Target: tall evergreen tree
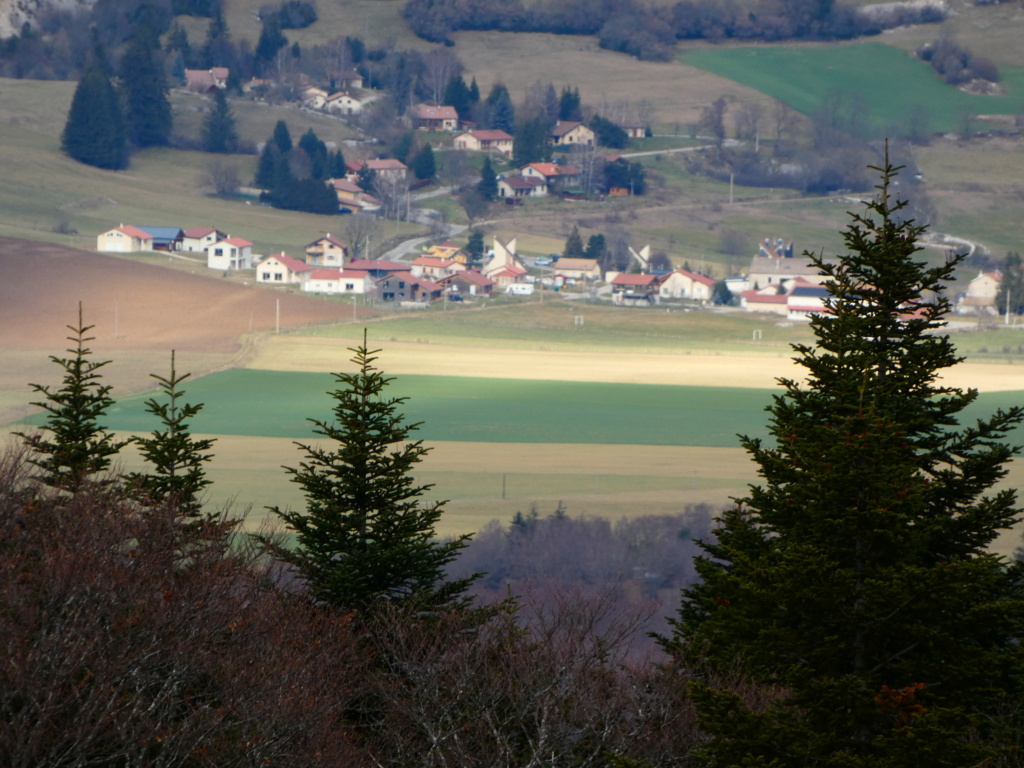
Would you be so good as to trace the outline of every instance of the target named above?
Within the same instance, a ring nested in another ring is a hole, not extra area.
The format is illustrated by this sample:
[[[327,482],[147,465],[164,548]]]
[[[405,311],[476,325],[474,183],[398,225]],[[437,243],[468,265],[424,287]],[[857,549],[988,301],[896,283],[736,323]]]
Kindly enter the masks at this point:
[[[574,121],[578,122],[582,121],[581,102],[578,89],[565,86],[560,94],[559,104],[558,119],[562,121]]]
[[[51,356],[50,360],[64,371],[62,387],[55,389],[39,384],[30,384],[33,391],[44,396],[42,401],[31,403],[45,411],[45,422],[37,434],[14,433],[24,439],[32,452],[29,462],[42,471],[41,479],[48,485],[72,492],[78,491],[95,475],[109,468],[112,459],[129,441],[120,441],[100,424],[100,420],[115,402],[110,395],[111,386],[101,383],[100,370],[111,361],[96,362],[90,359],[92,352],[87,345],[95,338],[88,335],[94,326],[85,326],[80,303],[78,325],[67,325],[72,334],[67,338],[72,344],[66,357]]]
[[[285,120],[279,120],[275,125],[271,140],[275,144],[282,155],[287,155],[293,147],[293,143]]]
[[[254,181],[255,186],[261,189],[270,189],[274,183],[277,164],[280,157],[280,153],[276,144],[272,141],[268,141],[264,146],[260,156]]]
[[[488,156],[484,161],[483,165],[480,172],[480,179],[476,188],[480,195],[485,199],[492,202],[498,195],[498,189],[497,176]]]
[[[179,402],[183,396],[181,385],[191,374],[179,375],[176,370],[174,350],[172,354],[169,376],[150,375],[159,385],[161,399],[151,398],[145,402],[146,410],[158,418],[160,426],[147,437],[134,437],[140,453],[152,469],[148,472],[128,474],[125,479],[154,502],[172,501],[184,516],[194,518],[201,516],[202,508],[200,495],[211,482],[206,476],[204,466],[214,457],[208,452],[214,443],[214,439],[195,439],[191,434],[188,422],[201,411],[203,405]]]
[[[1002,275],[996,297],[996,312],[1020,314],[1024,308],[1024,261],[1019,253],[1011,252],[1006,255],[1001,271]]]
[[[158,43],[147,34],[148,27],[142,26],[130,40],[121,62],[121,79],[125,102],[129,140],[137,147],[161,146],[168,144],[172,127],[172,114],[164,71],[154,54],[154,46],[158,48]]]
[[[562,256],[570,258],[582,258],[584,254],[584,248],[583,241],[576,224],[572,230],[564,245]]]
[[[279,18],[277,14],[270,14],[263,20],[261,32],[255,51],[256,58],[260,61],[265,63],[272,62],[278,51],[287,45],[288,41],[281,29]]]
[[[443,97],[443,103],[453,107],[459,115],[460,120],[468,120],[473,104],[470,94],[470,90],[461,75],[456,74],[451,76],[445,90]]]
[[[315,179],[324,179],[328,177],[328,154],[326,144],[318,138],[311,127],[300,139],[298,145],[309,157],[311,169],[310,176]]]
[[[76,88],[62,136],[62,148],[71,157],[80,162],[106,169],[121,169],[127,166],[127,143],[122,109],[116,92],[101,62],[94,62],[84,72]]]
[[[530,163],[548,161],[550,157],[549,131],[545,121],[540,118],[535,118],[522,123],[514,135],[513,152],[515,165],[521,166]]]
[[[817,345],[794,347],[807,381],[787,380],[769,408],[771,443],[743,438],[763,480],[721,518],[716,538],[696,565],[703,582],[687,591],[668,649],[685,658],[701,657],[719,681],[739,670],[773,703],[752,706],[736,691],[698,683],[691,689],[705,728],[712,736],[704,752],[714,766],[959,767],[993,764],[999,748],[998,720],[1022,701],[1024,615],[1020,565],[1009,565],[987,547],[1021,518],[1013,490],[992,490],[1015,451],[1003,438],[1024,416],[1017,407],[961,428],[959,419],[978,393],[944,385],[938,377],[959,360],[948,336],[938,333],[951,306],[944,292],[956,262],[933,267],[915,257],[923,227],[899,222],[891,184],[896,171],[885,160],[878,196],[843,234],[849,252],[834,263],[806,253],[827,278],[829,312],[810,321]]]
[[[368,610],[379,602],[408,603],[424,609],[461,604],[470,579],[446,581],[444,569],[467,543],[468,535],[444,543],[436,540],[435,527],[443,511],[444,502],[424,502],[422,498],[433,486],[416,484],[411,473],[428,451],[420,441],[410,439],[418,424],[406,424],[399,410],[406,398],[388,398],[384,392],[392,380],[375,368],[377,350],[369,350],[364,337],[363,344],[352,349],[355,373],[334,373],[337,389],[330,393],[335,402],[332,422],[310,419],[315,434],[328,441],[327,445],[298,444],[307,459],[289,470],[293,481],[302,487],[308,503],[305,512],[273,510],[296,535],[296,549],[276,552],[299,569],[316,599],[345,609]]]
[[[478,230],[472,230],[469,236],[465,249],[466,253],[470,256],[470,260],[475,263],[481,260],[484,254],[485,248],[485,241],[483,232]]]
[[[590,259],[601,260],[605,253],[606,247],[606,242],[605,235],[599,233],[589,236],[587,244],[584,253],[584,257]]]
[[[204,121],[202,131],[203,151],[217,153],[232,153],[236,151],[238,146],[238,138],[233,113],[225,90],[217,88],[213,93],[214,105]]]
[[[422,180],[432,179],[436,173],[436,163],[433,151],[429,144],[424,144],[421,148],[411,160],[410,167],[417,179]]]
[[[499,99],[491,106],[489,123],[491,128],[498,130],[502,130],[510,134],[514,133],[516,129],[515,111],[511,101],[506,92],[505,98]]]

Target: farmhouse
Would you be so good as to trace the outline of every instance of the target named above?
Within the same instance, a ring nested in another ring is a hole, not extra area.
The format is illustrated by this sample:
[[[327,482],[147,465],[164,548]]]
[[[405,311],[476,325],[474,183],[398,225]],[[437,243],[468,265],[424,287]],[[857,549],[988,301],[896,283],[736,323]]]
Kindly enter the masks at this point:
[[[537,162],[528,164],[520,169],[521,176],[528,179],[532,178],[541,180],[546,186],[546,193],[554,194],[579,183],[579,168],[574,165],[548,162]]]
[[[558,121],[552,129],[550,135],[552,143],[556,146],[567,146],[576,144],[586,146],[595,146],[595,132],[581,122],[567,121]]]
[[[712,299],[715,283],[715,279],[682,269],[678,269],[662,277],[659,286],[659,294],[662,299],[686,299],[706,302]]]
[[[218,241],[227,239],[227,235],[213,227],[203,226],[189,228],[183,231],[180,243],[179,250],[183,252],[205,252],[208,246],[212,245]]]
[[[978,276],[969,282],[966,292],[958,297],[956,308],[957,314],[990,315],[998,315],[999,309],[996,305],[996,298],[1002,279],[1002,273],[998,270],[990,273],[979,272]]]
[[[275,284],[273,285],[301,284],[308,279],[314,268],[282,252],[268,257],[259,263],[256,268],[256,278],[258,283]]]
[[[152,250],[166,252],[174,251],[178,250],[183,236],[183,232],[179,227],[157,226],[144,225],[139,228],[152,236]]]
[[[325,107],[329,93],[325,90],[315,86],[311,86],[302,90],[301,95],[302,103],[305,107],[318,110]]]
[[[214,67],[206,70],[185,69],[186,90],[198,93],[209,93],[216,89],[226,89],[229,75],[229,69],[225,67]]]
[[[562,257],[554,265],[556,275],[568,280],[601,280],[602,273],[597,259]]]
[[[498,196],[511,200],[530,197],[542,197],[548,194],[547,184],[543,179],[535,177],[515,176],[509,176],[498,180]]]
[[[346,167],[347,173],[346,178],[354,182],[358,180],[359,173],[365,168],[376,173],[379,177],[387,177],[396,181],[405,180],[407,173],[408,167],[399,160],[391,158],[384,159],[373,159],[358,161],[346,161]]]
[[[330,95],[325,98],[322,108],[327,111],[335,114],[346,115],[355,115],[360,114],[363,110],[365,102],[350,93],[345,91],[341,91]]]
[[[153,251],[153,238],[151,234],[133,225],[126,225],[122,223],[117,227],[97,236],[97,250],[103,252],[127,253]]]
[[[392,272],[377,280],[376,285],[377,295],[384,301],[399,301],[428,302],[441,297],[442,286],[432,281],[414,276],[411,272]]]
[[[339,210],[344,210],[353,213],[374,213],[380,210],[382,204],[377,198],[365,191],[354,182],[345,177],[341,179],[331,179],[325,182],[334,189],[338,200]]]
[[[743,292],[740,296],[741,306],[749,312],[770,313],[784,316],[788,316],[788,296],[784,293],[779,293],[778,288],[770,286],[762,289],[751,289]]]
[[[451,106],[439,106],[428,104],[418,104],[411,107],[410,117],[415,128],[419,130],[437,130],[453,132],[458,129],[459,119],[455,108]]]
[[[501,130],[475,130],[456,136],[453,143],[456,150],[494,151],[510,158],[513,150],[513,136]]]
[[[433,257],[423,255],[412,261],[410,272],[417,277],[423,277],[437,281],[452,274],[456,271],[466,268],[454,260]]]
[[[649,274],[641,274],[619,273],[612,281],[612,300],[614,304],[629,306],[655,304],[659,302],[658,286],[659,281],[657,276]]]
[[[253,265],[252,242],[236,237],[229,237],[206,247],[208,268],[222,270],[250,269]]]
[[[785,281],[797,278],[802,278],[810,283],[817,284],[824,282],[825,278],[814,265],[805,259],[758,256],[753,257],[747,276],[748,282],[755,290],[769,286],[776,286]]]
[[[358,295],[365,295],[371,292],[373,288],[373,280],[367,272],[356,270],[334,269],[314,269],[309,274],[308,278],[302,283],[301,290],[305,292],[325,294]]]
[[[307,263],[312,266],[328,266],[339,267],[343,265],[349,254],[348,245],[328,233],[305,246],[305,251],[307,258]]]

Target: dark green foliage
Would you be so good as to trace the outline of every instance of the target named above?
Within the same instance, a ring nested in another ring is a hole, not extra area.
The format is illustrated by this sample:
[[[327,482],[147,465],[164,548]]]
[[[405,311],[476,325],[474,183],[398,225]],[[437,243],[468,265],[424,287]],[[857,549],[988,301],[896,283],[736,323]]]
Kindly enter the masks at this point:
[[[381,601],[411,604],[423,609],[462,604],[464,591],[473,578],[445,582],[444,569],[467,543],[468,535],[445,543],[435,540],[435,526],[441,517],[444,502],[425,503],[422,498],[433,486],[416,484],[411,474],[429,450],[410,436],[419,425],[405,423],[399,410],[405,398],[386,398],[385,391],[391,380],[374,367],[376,351],[368,348],[365,342],[352,350],[356,372],[333,374],[338,388],[330,393],[335,401],[333,422],[310,419],[315,434],[329,442],[320,445],[298,444],[307,458],[296,468],[288,468],[293,480],[303,488],[308,503],[305,512],[289,512],[273,509],[296,534],[297,548],[276,553],[299,569],[316,599],[346,609],[369,610]]]
[[[274,14],[277,18],[281,29],[299,29],[309,27],[318,20],[315,4],[301,0],[286,0]]]
[[[215,89],[213,96],[214,100],[213,108],[204,121],[202,134],[203,150],[207,152],[218,153],[231,153],[237,150],[238,140],[233,113],[225,91],[221,89]]]
[[[230,41],[230,33],[219,4],[211,20],[200,56],[202,67],[231,66],[230,53],[231,48]]]
[[[515,116],[515,110],[506,92],[505,98],[500,99],[491,106],[489,122],[491,129],[502,130],[510,134],[514,134],[516,125]]]
[[[610,148],[622,149],[626,147],[628,143],[628,136],[625,131],[617,124],[596,114],[591,120],[589,126],[595,133],[595,139],[598,145]]]
[[[585,258],[599,260],[604,256],[606,249],[606,240],[604,234],[594,234],[589,237],[586,248],[583,254]]]
[[[646,190],[646,171],[641,163],[630,163],[622,157],[612,162],[606,164],[604,169],[605,187],[608,191],[616,187],[629,189],[631,194],[638,195],[644,194]]]
[[[712,296],[712,303],[716,305],[731,305],[734,301],[734,296],[727,286],[724,280],[718,280],[714,286]]]
[[[175,52],[180,53],[186,65],[189,63],[192,54],[189,40],[187,30],[176,21],[171,28],[166,40],[165,49],[168,53]]]
[[[436,173],[436,163],[433,151],[429,144],[424,144],[412,159],[410,163],[410,167],[417,179],[423,180],[432,179]]]
[[[254,180],[254,185],[262,189],[268,189],[272,187],[275,177],[275,171],[280,154],[276,144],[272,141],[268,141],[264,146],[259,159],[257,170]]]
[[[562,256],[569,258],[582,258],[584,254],[584,245],[577,225],[574,226],[564,245]]]
[[[996,298],[996,308],[998,312],[1011,312],[1019,315],[1024,309],[1024,263],[1019,253],[1011,252],[1006,255],[1001,271],[1002,275]]]
[[[95,338],[87,335],[94,326],[84,326],[80,304],[78,324],[66,326],[73,334],[66,338],[74,345],[67,350],[69,357],[50,357],[64,372],[62,387],[56,389],[37,384],[30,384],[33,391],[44,396],[44,400],[32,404],[46,411],[46,421],[37,434],[14,433],[24,439],[32,452],[29,462],[42,471],[41,480],[48,485],[75,493],[81,489],[92,477],[110,467],[111,460],[129,441],[119,441],[99,423],[114,401],[110,396],[111,387],[101,383],[100,371],[109,361],[95,362],[90,359],[92,352],[86,345]]]
[[[71,157],[80,162],[106,169],[121,169],[127,166],[127,142],[122,110],[117,94],[99,61],[89,66],[82,75],[75,92],[62,136],[62,148]]]
[[[179,403],[183,393],[180,386],[191,374],[178,375],[175,366],[175,355],[172,350],[170,373],[168,377],[151,374],[158,384],[163,402],[152,397],[145,402],[146,410],[158,418],[161,426],[146,437],[133,437],[140,453],[152,469],[147,473],[130,473],[125,479],[150,501],[157,503],[169,501],[177,508],[182,516],[196,518],[202,514],[200,495],[211,481],[206,478],[204,465],[214,457],[208,452],[214,443],[213,439],[193,439],[188,422],[202,410],[202,404]]]
[[[285,155],[291,151],[293,145],[289,130],[284,120],[279,120],[275,125],[271,140],[276,146],[281,154]]]
[[[476,187],[476,189],[483,198],[489,201],[494,200],[498,195],[498,191],[497,176],[488,156],[485,160],[481,168],[480,179]]]
[[[278,52],[289,43],[281,29],[280,21],[276,15],[272,15],[263,20],[261,32],[255,51],[256,58],[265,63],[272,61]]]
[[[307,155],[310,160],[310,176],[315,179],[325,179],[330,177],[333,167],[329,165],[327,148],[325,143],[317,137],[311,127],[300,139],[298,145]]]
[[[548,125],[543,118],[535,118],[523,122],[514,133],[513,153],[515,165],[521,166],[534,162],[542,162],[550,160],[550,146]]]
[[[582,121],[581,105],[581,101],[578,88],[572,88],[565,86],[560,95],[558,111],[558,120],[563,121],[571,121],[578,122]]]
[[[469,119],[470,113],[474,103],[471,97],[470,90],[461,75],[452,75],[446,87],[443,98],[443,103],[453,107],[458,113],[460,120],[464,120]]]
[[[364,163],[357,173],[357,178],[356,182],[360,188],[371,193],[374,188],[376,180],[376,171],[370,168]]]
[[[480,99],[480,94],[479,87],[474,76],[469,87],[469,98],[471,105],[475,105],[479,103]]]
[[[465,249],[466,253],[469,255],[472,262],[477,262],[481,260],[484,254],[485,248],[485,241],[483,232],[474,229],[470,234]]]
[[[129,43],[121,62],[121,79],[124,96],[129,139],[136,147],[162,146],[168,143],[172,126],[172,116],[164,71],[154,55],[154,46],[158,47],[158,42],[147,35],[141,28]]]
[[[1013,490],[992,491],[1016,451],[1003,438],[1024,416],[1017,406],[963,427],[958,418],[978,393],[943,385],[938,376],[958,362],[951,340],[939,333],[950,306],[942,290],[953,276],[956,260],[933,267],[915,257],[923,228],[898,219],[891,187],[896,170],[886,162],[877,198],[843,233],[849,253],[833,264],[807,253],[826,276],[832,314],[811,320],[818,346],[796,345],[797,361],[806,371],[807,381],[782,380],[783,392],[769,405],[771,442],[742,439],[764,480],[720,520],[721,527],[696,566],[704,582],[687,590],[669,649],[684,659],[702,658],[713,672],[741,673],[773,703],[753,706],[736,691],[698,683],[692,690],[704,728],[712,737],[704,752],[713,765],[950,767],[994,764],[1004,736],[994,725],[1022,699],[1022,572],[987,550],[996,537],[1021,519]]]
[[[335,192],[321,180],[313,178],[297,179],[287,176],[272,188],[269,201],[274,207],[289,210],[294,210],[325,215],[332,215],[338,213],[338,201]]]
[[[345,176],[347,172],[344,156],[341,149],[339,149],[329,155],[328,161],[329,173],[328,178],[341,178]]]
[[[413,131],[404,131],[398,138],[392,147],[392,155],[403,163],[407,163],[414,144],[414,135]]]

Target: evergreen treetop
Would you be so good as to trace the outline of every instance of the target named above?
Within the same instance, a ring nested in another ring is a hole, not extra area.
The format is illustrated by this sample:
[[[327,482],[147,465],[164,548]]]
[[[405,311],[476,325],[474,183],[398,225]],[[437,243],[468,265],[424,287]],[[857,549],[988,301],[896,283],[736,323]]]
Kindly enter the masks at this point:
[[[117,170],[127,166],[127,143],[125,126],[120,101],[107,72],[105,59],[99,54],[83,73],[76,88],[62,136],[62,148],[71,157],[80,162],[101,168]]]
[[[1012,490],[992,491],[1016,450],[1002,439],[1024,416],[1018,407],[963,427],[958,417],[978,393],[947,386],[939,377],[959,360],[949,337],[938,332],[950,307],[943,289],[952,277],[956,261],[931,266],[916,257],[921,227],[897,220],[891,182],[896,170],[885,162],[878,196],[843,234],[849,253],[833,264],[806,253],[827,278],[829,312],[810,321],[818,344],[794,346],[807,381],[781,380],[784,391],[769,405],[771,442],[742,438],[764,479],[720,519],[720,528],[696,566],[703,582],[687,591],[668,649],[686,660],[702,658],[717,676],[740,669],[747,679],[774,692],[775,704],[752,709],[737,691],[700,683],[692,688],[704,728],[713,736],[704,753],[713,765],[838,766],[977,766],[999,751],[998,710],[1021,696],[1024,617],[1020,570],[987,551],[988,544],[1022,518]]]
[[[172,114],[164,71],[154,55],[154,48],[159,49],[159,41],[149,33],[149,26],[140,25],[127,47],[121,62],[121,80],[126,103],[126,114],[129,138],[136,147],[161,146],[169,142],[172,126]]]
[[[203,123],[202,138],[204,151],[214,153],[234,153],[238,147],[238,137],[233,113],[225,90],[217,88],[213,93],[214,102],[213,106]],[[258,173],[262,173],[263,165],[262,154]]]
[[[497,175],[493,168],[489,158],[485,158],[483,165],[480,172],[480,179],[476,187],[477,190],[482,197],[489,201],[494,200],[498,195],[498,184]]]
[[[578,225],[574,225],[572,230],[564,245],[562,256],[570,258],[582,258],[584,254],[584,246],[582,238],[579,232]]]
[[[39,384],[31,384],[32,391],[44,395],[44,400],[31,403],[43,409],[47,418],[37,434],[14,433],[26,441],[33,454],[28,461],[42,471],[41,480],[50,486],[75,493],[96,475],[109,468],[113,457],[130,441],[117,440],[99,421],[115,402],[110,395],[111,386],[102,384],[100,370],[111,361],[96,362],[90,359],[92,352],[86,345],[95,338],[88,335],[94,326],[84,326],[80,303],[78,324],[66,326],[72,333],[67,339],[72,343],[67,357],[50,356],[51,360],[64,370],[62,387],[55,389]]]
[[[333,422],[309,419],[322,443],[297,443],[307,458],[296,468],[285,468],[304,492],[308,503],[304,511],[273,510],[297,536],[295,550],[275,549],[275,553],[295,566],[307,581],[314,598],[345,609],[370,610],[380,601],[426,609],[463,605],[463,594],[472,579],[445,581],[445,568],[466,544],[468,535],[446,542],[436,540],[435,528],[445,506],[443,501],[423,502],[432,485],[417,485],[411,473],[428,451],[421,441],[409,439],[419,424],[406,424],[399,410],[406,398],[388,398],[384,392],[392,380],[375,368],[377,350],[371,350],[364,344],[351,349],[356,372],[332,374],[338,386],[330,395],[335,400]]]

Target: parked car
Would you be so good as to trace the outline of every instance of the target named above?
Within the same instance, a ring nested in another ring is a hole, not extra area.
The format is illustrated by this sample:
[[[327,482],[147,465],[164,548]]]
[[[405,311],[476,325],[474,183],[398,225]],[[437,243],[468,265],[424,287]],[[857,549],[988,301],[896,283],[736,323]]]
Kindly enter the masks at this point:
[[[536,266],[549,266],[553,264],[552,258],[548,256],[542,256],[536,258],[534,262]]]

